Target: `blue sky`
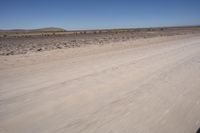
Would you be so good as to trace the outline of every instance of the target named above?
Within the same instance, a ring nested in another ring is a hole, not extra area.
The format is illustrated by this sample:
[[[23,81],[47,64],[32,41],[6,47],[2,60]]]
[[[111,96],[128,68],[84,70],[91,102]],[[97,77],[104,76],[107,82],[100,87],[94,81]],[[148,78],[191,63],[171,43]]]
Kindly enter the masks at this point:
[[[200,25],[200,0],[0,0],[0,29],[13,29],[24,28],[28,29],[46,27],[60,27],[71,30],[74,29],[87,29],[110,28],[149,27],[170,26],[193,25]]]

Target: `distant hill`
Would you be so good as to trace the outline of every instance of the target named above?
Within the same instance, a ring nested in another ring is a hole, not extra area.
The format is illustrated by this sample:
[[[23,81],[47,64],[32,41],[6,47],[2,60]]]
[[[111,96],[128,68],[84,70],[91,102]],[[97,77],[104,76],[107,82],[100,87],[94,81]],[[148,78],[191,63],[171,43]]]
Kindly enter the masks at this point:
[[[66,31],[66,30],[62,28],[52,27],[47,27],[47,28],[33,29],[17,29],[5,30],[1,30],[0,28],[0,32],[3,32],[6,33],[4,32],[8,33],[19,32],[17,33],[24,32],[62,32]]]
[[[46,28],[34,29],[31,31],[47,31],[45,32],[52,31],[67,31],[65,29],[61,28],[51,27]]]

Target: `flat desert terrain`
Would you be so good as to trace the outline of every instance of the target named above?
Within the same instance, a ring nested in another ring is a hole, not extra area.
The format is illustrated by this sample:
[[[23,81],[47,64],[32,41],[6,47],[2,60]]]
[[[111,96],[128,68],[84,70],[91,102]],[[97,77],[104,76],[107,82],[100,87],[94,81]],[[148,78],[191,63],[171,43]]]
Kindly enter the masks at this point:
[[[123,38],[127,41],[118,41],[116,36],[115,41],[105,38],[109,43],[103,40],[103,45],[87,45],[82,47],[68,48],[49,48],[52,50],[35,50],[38,44],[33,47],[32,52],[28,52],[33,45],[29,45],[20,49],[19,42],[29,43],[34,41],[27,42],[22,39],[15,41],[11,40],[1,39],[2,46],[0,60],[0,132],[3,133],[195,133],[200,126],[200,33],[194,34],[182,34],[178,35],[174,34],[170,36],[163,35],[156,35],[152,37],[141,37],[138,39],[131,39]],[[12,42],[19,46],[9,46],[8,42]],[[45,45],[45,40],[36,37],[36,41],[42,40]],[[96,35],[91,40],[95,40]],[[101,40],[102,36],[96,40]],[[53,46],[49,43],[49,47]]]

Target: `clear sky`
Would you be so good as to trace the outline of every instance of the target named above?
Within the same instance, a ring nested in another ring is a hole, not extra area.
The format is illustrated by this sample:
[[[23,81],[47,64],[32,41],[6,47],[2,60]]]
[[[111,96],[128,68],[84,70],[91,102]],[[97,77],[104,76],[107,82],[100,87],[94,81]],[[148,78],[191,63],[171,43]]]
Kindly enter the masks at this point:
[[[24,28],[28,29],[46,27],[61,27],[67,29],[87,29],[110,28],[149,27],[170,26],[193,25],[200,25],[200,0],[0,0],[0,29],[15,29]]]

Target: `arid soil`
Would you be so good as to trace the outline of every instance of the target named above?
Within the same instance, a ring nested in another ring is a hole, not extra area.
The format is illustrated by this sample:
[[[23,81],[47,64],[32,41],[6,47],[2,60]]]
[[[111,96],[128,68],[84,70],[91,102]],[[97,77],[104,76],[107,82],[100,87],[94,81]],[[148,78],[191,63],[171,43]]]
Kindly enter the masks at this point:
[[[83,47],[68,49],[60,49],[41,52],[34,52],[23,54],[13,53],[19,55],[5,56],[0,56],[0,132],[3,133],[195,133],[198,129],[200,125],[200,34],[189,34],[185,35],[166,36],[115,42],[111,42],[106,45],[87,45]],[[44,43],[46,39],[36,38],[38,42]],[[64,37],[59,37],[63,39],[64,44]],[[17,44],[17,42],[9,41]]]
[[[0,55],[6,55],[25,54],[31,52],[38,52],[47,51],[55,49],[60,49],[69,48],[80,47],[88,45],[104,45],[110,43],[117,42],[121,42],[129,40],[135,40],[143,38],[148,38],[162,36],[171,36],[178,35],[191,34],[200,33],[200,28],[196,28],[197,29],[149,29],[133,30],[127,31],[109,30],[103,33],[104,32],[98,32],[96,31],[92,33],[87,33],[86,31],[81,34],[60,35],[46,36],[35,36],[19,37],[15,38],[15,37],[10,38],[4,37],[0,37]]]

